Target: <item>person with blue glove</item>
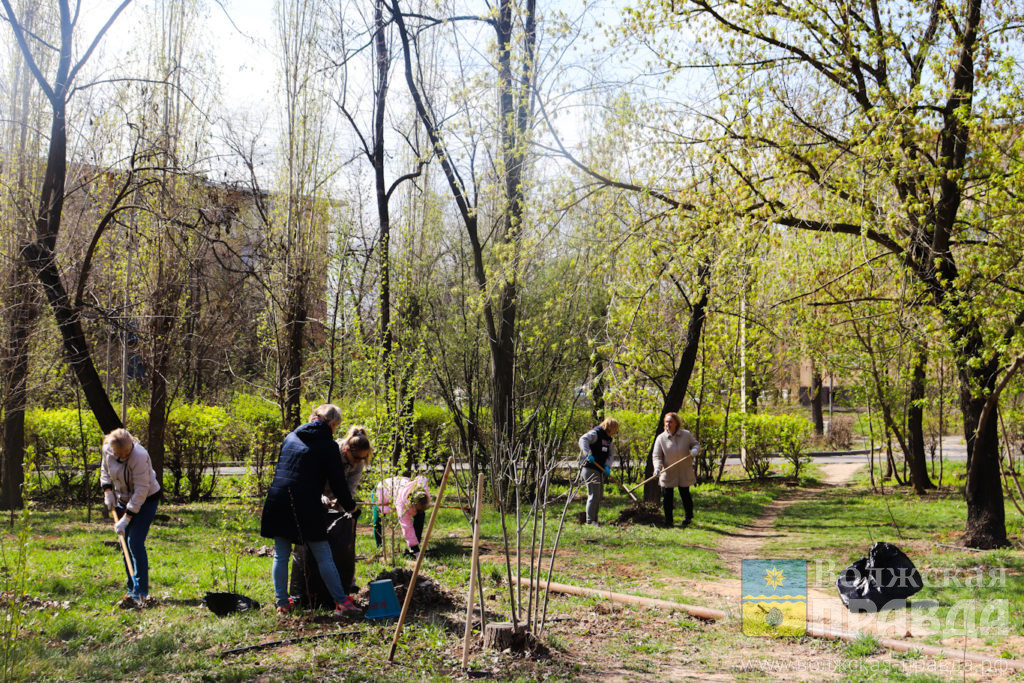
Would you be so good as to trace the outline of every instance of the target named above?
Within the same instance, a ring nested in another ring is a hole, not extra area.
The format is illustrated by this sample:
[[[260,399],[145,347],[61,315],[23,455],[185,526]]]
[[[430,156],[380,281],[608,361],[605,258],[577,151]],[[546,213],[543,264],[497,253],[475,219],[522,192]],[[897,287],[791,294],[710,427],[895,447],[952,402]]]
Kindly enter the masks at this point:
[[[589,491],[586,506],[586,524],[598,525],[598,515],[601,502],[603,498],[604,481],[606,477],[610,477],[610,467],[615,455],[614,438],[619,428],[618,422],[612,418],[607,418],[580,438],[579,445],[583,462],[581,476]]]

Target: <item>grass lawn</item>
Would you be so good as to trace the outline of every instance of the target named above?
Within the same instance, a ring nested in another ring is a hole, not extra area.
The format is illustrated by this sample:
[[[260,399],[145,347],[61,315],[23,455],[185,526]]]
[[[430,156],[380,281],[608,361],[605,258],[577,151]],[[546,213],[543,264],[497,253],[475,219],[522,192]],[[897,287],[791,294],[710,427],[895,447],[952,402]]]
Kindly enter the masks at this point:
[[[471,533],[461,511],[442,509],[422,572],[452,594],[454,608],[416,613],[406,624],[393,667],[385,663],[395,625],[358,620],[336,623],[320,612],[280,620],[272,611],[271,557],[257,554],[271,544],[258,536],[259,504],[251,501],[221,500],[190,505],[162,504],[148,543],[151,562],[151,593],[160,603],[143,611],[124,611],[113,606],[123,591],[124,574],[109,523],[95,512],[88,522],[84,510],[31,510],[27,522],[27,571],[17,572],[17,535],[3,527],[5,583],[31,599],[0,602],[0,619],[21,614],[17,640],[6,639],[10,678],[38,680],[253,680],[442,680],[466,676],[460,669],[465,592],[468,580]],[[719,670],[738,680],[783,679],[818,661],[838,661],[828,674],[795,678],[938,680],[905,671],[912,659],[876,652],[869,642],[856,648],[807,638],[779,640],[743,637],[737,620],[706,624],[683,615],[608,603],[601,599],[551,595],[543,640],[552,653],[548,658],[525,658],[473,648],[469,668],[497,680],[702,677]],[[937,547],[933,541],[953,544],[963,524],[963,502],[954,491],[932,494],[922,502],[906,491],[887,489],[884,498],[861,482],[846,488],[820,488],[784,509],[775,526],[784,534],[768,540],[760,556],[812,559],[810,582],[830,588],[836,571],[866,552],[872,540],[891,540],[905,548],[921,569],[1004,570],[1005,579],[999,586],[928,585],[919,597],[936,601],[946,610],[963,597],[1010,599],[1013,636],[1021,635],[1023,561],[1019,552],[967,553]],[[735,482],[695,488],[696,523],[687,530],[610,524],[630,501],[609,485],[598,528],[577,524],[582,498],[570,508],[553,574],[554,581],[697,604],[715,601],[686,587],[737,578],[715,553],[721,542],[755,518],[772,499],[800,492],[775,478],[766,483]],[[508,620],[510,613],[500,520],[487,506],[482,527],[484,591],[489,620]],[[236,590],[264,604],[258,612],[217,618],[198,603],[206,590]],[[357,582],[363,585],[388,567],[377,560],[365,514],[357,543]],[[290,637],[334,633],[346,635],[223,656],[225,649]],[[1019,657],[1012,637],[991,639],[992,653]],[[550,549],[562,507],[549,508],[545,545]],[[1020,537],[1021,518],[1008,510],[1012,535]],[[822,474],[810,465],[802,483],[812,483]],[[894,535],[889,509],[906,540]],[[529,560],[524,556],[521,573],[529,574]],[[9,585],[22,576],[24,586]]]
[[[259,506],[250,501],[225,500],[185,505],[162,503],[147,543],[151,566],[151,595],[159,600],[158,606],[137,612],[113,606],[123,593],[124,573],[109,522],[94,509],[91,522],[83,509],[35,509],[3,534],[4,565],[24,581],[17,593],[31,598],[12,603],[8,593],[2,604],[1,619],[17,608],[21,615],[17,640],[7,639],[13,678],[40,680],[178,679],[245,680],[266,676],[272,679],[418,680],[446,679],[459,673],[471,530],[460,511],[442,509],[422,572],[451,592],[459,606],[446,613],[419,614],[406,623],[394,666],[385,666],[394,626],[360,620],[334,624],[322,614],[279,620],[272,611],[271,557],[253,554],[271,543],[258,536]],[[718,532],[734,529],[753,518],[778,491],[775,487],[738,484],[699,488],[696,499],[701,527],[690,530],[682,544],[679,531],[642,526],[589,528],[574,521],[583,501],[574,502],[562,536],[554,580],[672,599],[685,597],[671,583],[677,577],[722,576],[725,571],[712,550]],[[550,601],[552,658],[532,662],[497,653],[473,652],[471,667],[497,672],[503,679],[575,678],[581,675],[579,645],[562,635],[560,653],[558,632],[566,614],[595,608],[596,600],[557,598]],[[497,514],[488,506],[482,527],[485,587],[489,619],[509,618],[509,593],[503,567],[501,526]],[[217,618],[198,603],[206,590],[235,590],[261,602],[260,612]],[[298,635],[336,632],[357,631],[353,635],[222,657],[221,650]],[[642,636],[617,641],[614,649],[637,646],[639,653],[655,656],[672,648],[664,633]],[[629,500],[609,487],[601,518],[610,523]],[[364,559],[358,563],[356,581],[363,585],[390,566]],[[375,553],[369,528],[363,524],[357,542],[356,554],[368,559]],[[27,546],[26,571],[15,571],[19,529]],[[546,544],[550,548],[561,511],[561,505],[550,508]],[[631,625],[615,620],[616,631]]]

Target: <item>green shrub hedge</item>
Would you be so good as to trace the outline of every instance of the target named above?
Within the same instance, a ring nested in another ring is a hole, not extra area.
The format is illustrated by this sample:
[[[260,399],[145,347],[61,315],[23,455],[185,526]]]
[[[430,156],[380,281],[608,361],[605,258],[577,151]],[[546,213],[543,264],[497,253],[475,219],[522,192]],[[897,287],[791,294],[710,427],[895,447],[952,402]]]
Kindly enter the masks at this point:
[[[174,406],[169,416],[166,433],[164,486],[169,495],[194,501],[212,496],[217,483],[216,465],[233,462],[244,463],[248,473],[241,489],[258,496],[266,491],[285,431],[277,404],[254,395],[238,393],[226,407],[189,404]],[[26,414],[27,466],[31,475],[27,493],[32,498],[83,503],[96,494],[102,434],[91,413],[82,412],[80,427],[77,409],[33,409]],[[446,406],[417,401],[412,418],[401,425],[378,404],[367,400],[342,403],[343,430],[355,423],[366,425],[377,456],[376,468],[389,473],[420,470],[443,463],[452,452],[460,453],[459,433]],[[694,462],[699,482],[714,479],[723,450],[737,451],[742,427],[746,426],[747,472],[753,479],[767,474],[769,457],[778,455],[791,459],[797,476],[811,429],[810,421],[798,416],[730,413],[727,433],[724,413],[703,413],[698,422],[696,413],[681,413],[683,424],[700,440],[703,449]],[[616,411],[608,413],[620,422],[617,449],[624,479],[634,483],[641,480],[659,414],[655,412]],[[563,426],[568,434],[562,452],[570,459],[576,455],[576,439],[592,427],[591,416],[584,411],[575,411]],[[141,409],[130,409],[127,421],[131,433],[144,440],[149,416]],[[404,458],[391,466],[390,457],[397,439],[402,439]],[[480,425],[485,436],[490,430],[490,424]],[[303,405],[305,415],[313,406]]]

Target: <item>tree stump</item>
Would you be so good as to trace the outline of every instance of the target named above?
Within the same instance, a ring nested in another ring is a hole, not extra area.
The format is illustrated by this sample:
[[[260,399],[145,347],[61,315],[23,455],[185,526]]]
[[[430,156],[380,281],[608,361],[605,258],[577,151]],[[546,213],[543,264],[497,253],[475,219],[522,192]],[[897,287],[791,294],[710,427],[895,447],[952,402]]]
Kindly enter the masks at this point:
[[[512,648],[515,642],[515,633],[512,623],[508,622],[493,622],[486,624],[484,632],[484,647],[501,651]]]

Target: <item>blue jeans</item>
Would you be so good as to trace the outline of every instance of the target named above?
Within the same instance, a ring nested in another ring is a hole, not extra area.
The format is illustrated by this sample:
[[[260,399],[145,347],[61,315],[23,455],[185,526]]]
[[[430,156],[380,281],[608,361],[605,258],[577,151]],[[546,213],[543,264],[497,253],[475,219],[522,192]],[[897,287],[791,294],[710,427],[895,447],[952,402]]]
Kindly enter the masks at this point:
[[[128,571],[127,563],[125,563],[125,570],[128,577],[127,586],[130,595],[134,598],[148,597],[149,589],[149,569],[148,556],[145,546],[145,541],[155,516],[161,494],[157,493],[147,499],[136,514],[132,516],[124,535],[131,559],[135,569],[134,578]],[[124,510],[120,509],[119,514],[124,514]]]
[[[319,541],[306,543],[318,566],[320,574],[335,603],[343,603],[348,597],[343,587],[327,541]],[[288,583],[288,575],[292,544],[288,539],[281,537],[275,537],[275,550],[272,571],[275,595],[275,602],[277,606],[287,605],[289,600]]]

